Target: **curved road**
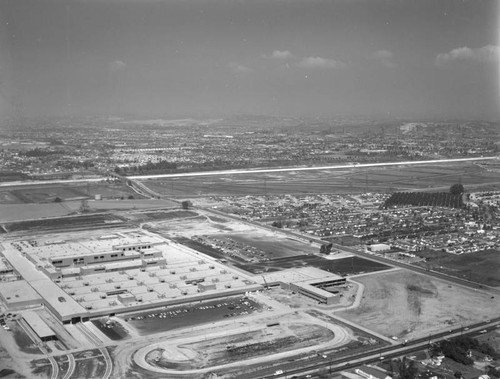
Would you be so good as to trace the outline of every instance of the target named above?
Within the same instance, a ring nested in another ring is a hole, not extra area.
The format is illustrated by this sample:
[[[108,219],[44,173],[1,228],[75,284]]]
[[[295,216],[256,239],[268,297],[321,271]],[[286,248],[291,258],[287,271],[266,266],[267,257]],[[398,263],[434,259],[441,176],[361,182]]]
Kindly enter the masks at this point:
[[[75,359],[72,353],[67,355],[68,359],[68,368],[66,373],[63,378],[64,379],[69,379],[73,375],[76,365]]]

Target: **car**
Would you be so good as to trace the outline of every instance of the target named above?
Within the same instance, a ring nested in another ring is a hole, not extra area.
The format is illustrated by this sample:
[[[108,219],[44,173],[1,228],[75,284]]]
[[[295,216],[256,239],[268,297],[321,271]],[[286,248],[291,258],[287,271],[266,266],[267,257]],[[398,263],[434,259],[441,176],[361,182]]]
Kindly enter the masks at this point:
[[[488,332],[486,331],[488,330],[484,329],[479,332],[480,334],[484,334]]]
[[[275,375],[279,375],[283,374],[283,370],[276,370],[274,374]]]

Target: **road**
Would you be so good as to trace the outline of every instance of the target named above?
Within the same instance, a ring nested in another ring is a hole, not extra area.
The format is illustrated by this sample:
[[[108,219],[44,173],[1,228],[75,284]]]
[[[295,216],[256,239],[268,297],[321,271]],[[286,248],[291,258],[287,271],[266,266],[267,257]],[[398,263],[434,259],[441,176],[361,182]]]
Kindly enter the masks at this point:
[[[68,359],[68,368],[66,373],[63,378],[64,379],[70,379],[74,372],[76,365],[75,359],[73,354],[69,354],[67,355]]]
[[[335,249],[355,255],[387,265],[403,268],[427,275],[456,284],[476,289],[487,289],[489,292],[500,293],[500,288],[496,288],[483,285],[464,279],[447,275],[442,273],[426,269],[421,267],[390,259],[377,255],[371,254],[352,248],[336,244],[332,244],[334,249]],[[205,211],[224,217],[232,219],[236,221],[241,222],[257,227],[267,229],[275,233],[278,232],[289,236],[295,239],[305,241],[303,242],[312,241],[321,244],[327,242],[315,236],[304,235],[294,231],[282,229],[278,230],[275,228],[249,220],[244,220],[237,216],[219,211],[206,207],[198,207]]]
[[[109,379],[112,373],[113,369],[113,363],[108,351],[106,347],[103,347],[99,349],[105,359],[106,365],[106,370],[102,378],[103,379]]]
[[[447,275],[436,271],[428,270],[424,268],[402,262],[363,252],[349,247],[333,244],[333,248],[343,251],[351,253],[358,256],[385,264],[407,269],[416,272],[427,275],[456,284],[477,289],[477,288],[486,289],[490,292],[500,293],[500,289],[483,285],[464,279]]]
[[[355,163],[351,164],[327,166],[299,167],[264,168],[248,169],[221,170],[215,171],[193,172],[166,174],[148,175],[128,176],[127,179],[132,180],[141,180],[165,178],[188,177],[206,176],[229,175],[251,174],[262,173],[271,173],[320,170],[346,169],[351,168],[359,168],[380,167],[406,165],[417,165],[450,163],[492,160],[497,160],[500,158],[495,156],[493,157],[483,157],[467,158],[445,159],[437,160],[415,161],[393,162],[359,164]]]
[[[338,359],[324,359],[319,356],[314,357],[307,362],[307,366],[296,368],[294,363],[290,363],[252,373],[251,376],[241,375],[240,378],[245,379],[255,378],[257,373],[262,378],[288,378],[292,375],[304,375],[326,369],[331,373],[345,370],[365,364],[377,362],[383,360],[401,356],[427,348],[430,344],[461,335],[466,334],[477,335],[481,329],[494,329],[500,322],[500,318],[485,322],[481,322],[470,326],[467,330],[462,327],[439,333],[410,341],[405,344],[400,344],[393,346],[386,347]],[[283,370],[283,374],[275,375],[276,370]],[[328,351],[322,351],[321,354],[328,354]]]

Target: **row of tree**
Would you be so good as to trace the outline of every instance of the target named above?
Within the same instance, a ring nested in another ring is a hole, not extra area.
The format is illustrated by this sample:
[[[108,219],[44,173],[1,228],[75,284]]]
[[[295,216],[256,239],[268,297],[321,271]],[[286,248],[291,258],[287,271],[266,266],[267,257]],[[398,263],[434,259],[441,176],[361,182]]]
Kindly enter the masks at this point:
[[[405,206],[409,205],[412,206],[435,206],[455,208],[462,208],[464,204],[461,195],[457,195],[446,192],[434,192],[430,193],[426,192],[395,192],[384,203],[382,207],[386,209],[390,207]]]

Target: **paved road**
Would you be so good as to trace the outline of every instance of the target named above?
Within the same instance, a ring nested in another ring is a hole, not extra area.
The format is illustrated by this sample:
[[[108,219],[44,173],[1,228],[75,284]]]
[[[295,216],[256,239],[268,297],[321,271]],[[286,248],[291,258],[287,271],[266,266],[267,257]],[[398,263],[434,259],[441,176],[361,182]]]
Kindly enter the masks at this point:
[[[74,372],[76,365],[75,359],[73,354],[69,354],[67,355],[68,359],[68,368],[66,373],[63,378],[64,379],[70,379]]]
[[[467,331],[462,327],[421,338],[409,341],[405,345],[401,344],[394,346],[385,347],[375,350],[337,359],[323,359],[318,356],[307,361],[307,365],[300,367],[293,363],[286,363],[277,367],[266,369],[255,372],[248,376],[244,374],[239,377],[245,379],[255,378],[258,372],[261,378],[285,378],[294,375],[303,375],[310,372],[317,372],[322,369],[327,369],[331,372],[336,372],[359,366],[364,364],[401,356],[427,348],[430,344],[464,334],[478,334],[479,330],[486,328],[493,329],[499,325],[500,318],[497,319],[478,323],[471,326]],[[275,375],[275,371],[279,369],[283,370],[283,374]],[[326,351],[321,353],[329,353]]]
[[[328,170],[335,169],[359,168],[378,167],[408,165],[413,165],[436,164],[474,161],[497,160],[500,158],[495,156],[493,157],[483,157],[467,158],[445,159],[437,160],[415,161],[393,162],[361,164],[355,163],[342,165],[303,167],[292,167],[244,169],[224,170],[212,171],[194,172],[152,175],[148,175],[128,176],[127,179],[136,180],[140,180],[164,178],[185,177],[207,176],[248,174],[263,173],[291,172],[300,171]]]
[[[106,370],[102,378],[103,379],[109,379],[112,373],[113,369],[113,363],[108,351],[105,347],[99,349],[104,357],[105,358],[106,366]]]

